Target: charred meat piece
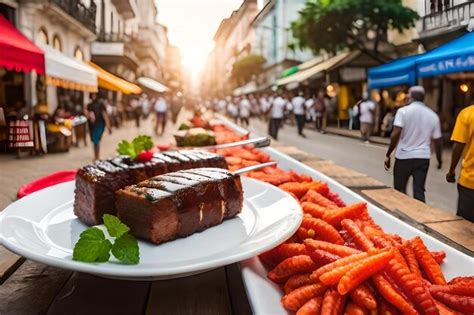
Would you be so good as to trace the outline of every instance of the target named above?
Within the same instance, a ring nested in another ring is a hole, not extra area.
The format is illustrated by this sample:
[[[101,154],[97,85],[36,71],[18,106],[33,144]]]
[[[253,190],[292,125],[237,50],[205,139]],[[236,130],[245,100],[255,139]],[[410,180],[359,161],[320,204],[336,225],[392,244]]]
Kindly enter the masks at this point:
[[[133,235],[150,241],[157,244],[181,237],[185,237],[197,232],[219,224],[225,219],[232,218],[241,212],[243,203],[243,192],[239,174],[235,175],[226,170],[218,168],[198,168],[160,175],[134,185],[129,186],[116,192],[116,204],[118,217],[130,228]]]
[[[102,223],[102,217],[104,213],[116,214],[115,201],[115,191],[130,185],[138,183],[152,177],[176,171],[200,167],[206,167],[227,168],[227,164],[222,156],[216,154],[203,151],[181,151],[179,152],[173,152],[155,154],[151,161],[143,163],[133,161],[128,157],[120,156],[109,160],[99,161],[92,165],[88,165],[80,169],[76,176],[76,183],[74,207],[74,213],[81,221],[88,225],[96,225]]]

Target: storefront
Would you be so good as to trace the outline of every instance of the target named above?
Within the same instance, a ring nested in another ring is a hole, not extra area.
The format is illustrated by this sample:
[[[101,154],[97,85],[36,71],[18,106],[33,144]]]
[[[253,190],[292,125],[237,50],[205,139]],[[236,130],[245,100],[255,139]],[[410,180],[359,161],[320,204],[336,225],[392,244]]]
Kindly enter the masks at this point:
[[[45,74],[45,57],[43,51],[27,38],[9,21],[0,14],[0,54],[0,150],[3,152],[22,148],[26,149],[39,148],[38,137],[35,137],[36,126],[33,124],[31,108],[27,106],[25,99],[25,85],[29,82],[26,78],[25,74],[34,72],[38,75]]]

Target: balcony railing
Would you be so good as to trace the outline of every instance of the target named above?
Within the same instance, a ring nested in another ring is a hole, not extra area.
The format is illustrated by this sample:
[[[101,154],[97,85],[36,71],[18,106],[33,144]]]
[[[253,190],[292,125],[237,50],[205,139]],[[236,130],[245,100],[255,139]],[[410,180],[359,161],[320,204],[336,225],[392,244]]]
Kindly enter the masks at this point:
[[[95,24],[97,8],[94,1],[90,1],[90,6],[86,7],[84,4],[77,0],[49,0],[53,3],[58,6],[64,11],[82,24],[87,28],[94,33],[96,32],[96,28]]]
[[[445,28],[449,28],[463,25],[467,26],[471,18],[474,18],[474,1],[470,1],[442,10],[428,14],[423,17],[422,32],[426,32],[438,29]]]

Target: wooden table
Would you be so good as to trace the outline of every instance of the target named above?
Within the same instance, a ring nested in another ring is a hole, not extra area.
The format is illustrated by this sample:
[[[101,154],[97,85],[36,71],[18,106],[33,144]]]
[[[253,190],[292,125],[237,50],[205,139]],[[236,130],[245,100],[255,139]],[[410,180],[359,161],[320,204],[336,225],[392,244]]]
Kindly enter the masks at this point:
[[[160,281],[128,281],[103,278],[87,274],[69,271],[47,266],[27,260],[10,276],[0,286],[0,315],[39,314],[171,314],[252,314],[242,281],[238,264],[234,264],[201,274],[185,278]]]

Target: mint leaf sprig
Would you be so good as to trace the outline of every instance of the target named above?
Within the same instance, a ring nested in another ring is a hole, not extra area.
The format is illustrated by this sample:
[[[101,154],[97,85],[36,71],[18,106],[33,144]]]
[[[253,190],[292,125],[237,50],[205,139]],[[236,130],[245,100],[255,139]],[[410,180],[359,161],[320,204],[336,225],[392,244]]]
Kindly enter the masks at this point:
[[[117,149],[118,154],[130,156],[131,159],[136,159],[139,154],[144,151],[152,149],[155,146],[151,137],[146,135],[140,135],[136,137],[130,142],[125,140],[123,140],[119,143]]]
[[[78,241],[74,246],[73,255],[73,260],[92,263],[97,262],[107,262],[110,258],[110,253],[121,262],[125,264],[138,264],[140,259],[138,243],[136,239],[128,233],[130,229],[115,216],[108,214],[104,214],[103,221],[109,235],[114,238],[114,242],[109,241],[102,230],[96,227],[91,227],[82,232]]]

